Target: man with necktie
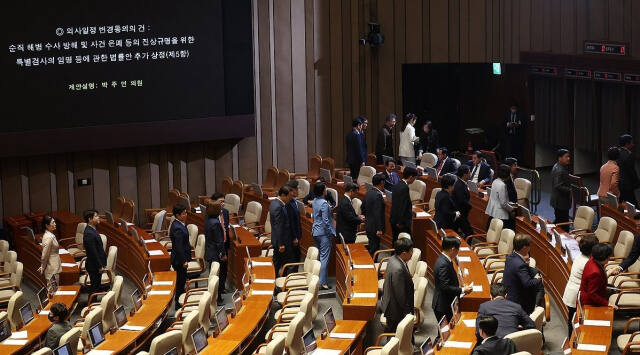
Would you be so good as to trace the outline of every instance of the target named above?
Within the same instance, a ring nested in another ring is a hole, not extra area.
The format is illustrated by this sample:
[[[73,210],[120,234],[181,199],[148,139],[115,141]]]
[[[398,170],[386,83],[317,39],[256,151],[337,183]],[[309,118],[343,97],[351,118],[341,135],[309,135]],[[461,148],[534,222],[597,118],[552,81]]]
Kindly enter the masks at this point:
[[[448,173],[455,173],[456,168],[453,160],[448,157],[448,149],[445,147],[441,147],[437,149],[438,161],[436,165],[436,169],[438,176],[441,176]]]
[[[486,163],[482,154],[480,151],[475,151],[472,156],[472,160],[471,160],[466,164],[470,167],[471,171],[469,180],[477,184],[481,189],[486,185],[490,185],[491,181],[491,169],[488,163]]]
[[[355,183],[359,175],[360,167],[365,164],[366,158],[366,151],[363,146],[362,130],[362,122],[360,118],[355,118],[352,123],[352,130],[346,137],[346,162],[350,169],[350,175]]]
[[[100,292],[102,273],[103,270],[106,266],[106,257],[101,238],[96,229],[100,221],[97,211],[90,209],[83,213],[83,217],[87,225],[83,233],[83,243],[86,253],[85,268],[88,272],[91,285],[90,284],[89,294]]]
[[[394,171],[396,166],[394,160],[390,159],[385,162],[385,170],[383,174],[385,178],[385,189],[391,191],[396,184],[400,181],[398,174]]]
[[[278,192],[278,196],[271,201],[269,209],[270,220],[272,232],[271,233],[271,242],[274,250],[273,259],[274,267],[279,276],[282,271],[282,276],[286,276],[287,272],[281,269],[291,258],[293,246],[290,223],[286,208],[287,203],[291,200],[290,188],[286,186],[282,186]]]
[[[521,158],[523,144],[526,121],[523,117],[522,113],[518,110],[518,103],[513,101],[510,108],[505,115],[506,137],[506,156],[509,156],[517,158]]]
[[[172,211],[175,218],[170,227],[169,234],[172,244],[172,248],[170,260],[173,268],[176,274],[175,309],[180,309],[179,298],[185,291],[185,286],[187,278],[187,270],[188,262],[191,261],[191,247],[189,241],[189,234],[185,224],[187,216],[187,207],[180,204],[176,204]]]

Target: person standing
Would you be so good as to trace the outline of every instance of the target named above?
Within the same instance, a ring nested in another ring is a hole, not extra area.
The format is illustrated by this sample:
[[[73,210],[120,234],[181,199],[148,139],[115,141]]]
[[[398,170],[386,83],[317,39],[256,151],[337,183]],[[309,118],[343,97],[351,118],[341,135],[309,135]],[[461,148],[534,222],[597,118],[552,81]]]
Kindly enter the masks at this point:
[[[274,250],[273,257],[273,261],[274,267],[278,275],[285,276],[289,273],[288,270],[281,270],[284,265],[292,260],[293,251],[292,250],[293,245],[291,232],[290,221],[286,210],[286,206],[291,197],[290,190],[287,186],[282,186],[279,190],[276,198],[271,201],[269,208],[269,212],[271,227],[271,243]]]
[[[366,162],[366,151],[363,150],[362,142],[361,138],[362,122],[359,118],[355,118],[352,123],[352,130],[346,137],[346,162],[350,169],[350,175],[354,181],[357,181],[359,174],[360,167]]]
[[[451,229],[455,229],[456,219],[460,217],[460,213],[456,208],[456,206],[451,196],[453,192],[456,178],[453,174],[445,174],[441,180],[441,190],[436,194],[435,201],[435,211],[434,220],[438,228]]]
[[[325,290],[329,289],[327,280],[328,266],[330,256],[330,252],[332,244],[332,240],[336,233],[334,226],[333,215],[329,204],[324,197],[326,191],[326,187],[324,183],[316,183],[314,186],[314,192],[317,197],[313,201],[312,209],[313,217],[312,233],[316,246],[319,251],[319,257],[321,264],[319,279],[320,287]]]
[[[550,202],[551,205],[554,209],[555,217],[554,223],[561,223],[569,221],[569,212],[571,205],[571,191],[568,168],[570,161],[570,155],[568,150],[564,149],[559,149],[556,154],[557,158],[557,162],[553,167],[551,172],[552,178],[552,190]],[[569,227],[565,225],[561,227],[567,231]]]
[[[461,288],[459,284],[458,276],[454,268],[453,261],[457,259],[460,247],[460,240],[452,236],[445,236],[442,241],[442,252],[436,261],[434,267],[434,278],[435,288],[432,303],[432,307],[436,317],[436,321],[439,321],[445,315],[450,322],[452,315],[451,304],[456,297],[460,297],[461,293],[468,294],[472,292],[472,285],[466,285]]]
[[[54,233],[53,233],[56,229],[56,222],[51,216],[47,215],[43,217],[42,224],[44,231],[45,231],[42,238],[42,243],[41,266],[37,271],[44,275],[45,282],[49,282],[53,276],[58,284],[60,284],[59,275],[62,270],[61,265],[61,261],[59,253],[59,244]]]
[[[191,261],[191,246],[189,242],[189,234],[185,224],[187,216],[187,207],[180,204],[176,204],[173,209],[173,215],[175,218],[170,227],[169,234],[172,243],[171,258],[171,264],[176,274],[175,309],[180,309],[179,299],[180,295],[184,293],[187,279],[187,270],[188,262]]]
[[[299,242],[301,238],[301,221],[300,216],[301,214],[299,209],[297,200],[299,191],[298,188],[299,184],[297,180],[293,179],[288,181],[285,185],[290,189],[290,199],[286,206],[287,214],[288,214],[292,237],[292,258],[291,262],[298,262],[301,256]]]
[[[380,240],[386,229],[385,222],[385,204],[382,191],[384,187],[384,176],[379,173],[373,176],[372,181],[373,186],[365,195],[365,200],[362,206],[362,211],[365,216],[365,228],[368,240],[367,249],[372,256],[379,248]]]
[[[591,234],[583,237],[578,244],[580,249],[581,253],[573,259],[570,275],[563,294],[563,303],[568,307],[568,336],[570,337],[573,331],[573,318],[576,311],[576,305],[577,295],[580,288],[584,268],[591,255],[592,249],[599,242],[596,236]]]
[[[418,155],[421,156],[422,154],[427,152],[435,154],[438,146],[439,146],[439,138],[437,130],[433,129],[431,121],[428,120],[423,123],[422,130],[419,135],[419,144]]]
[[[508,194],[506,182],[510,178],[508,166],[501,164],[498,168],[497,177],[493,182],[491,186],[491,190],[488,203],[485,212],[490,217],[488,220],[488,226],[492,218],[502,219],[504,227],[515,231],[515,217],[514,219],[515,207],[510,202],[508,198]]]
[[[518,203],[518,198],[514,180],[517,175],[517,158],[510,157],[505,159],[504,163],[509,167],[510,173],[509,178],[504,181],[506,185],[507,189],[507,193],[509,202],[514,203]]]
[[[409,113],[404,116],[403,122],[403,126],[400,134],[399,153],[399,158],[403,165],[404,165],[405,160],[415,164],[416,163],[414,144],[420,139],[415,134],[415,130],[414,125],[417,119],[416,115]]]
[[[410,167],[405,167],[403,171],[403,179],[394,186],[392,192],[392,199],[390,215],[390,222],[392,229],[392,241],[394,244],[398,236],[398,234],[403,232],[411,234],[411,226],[413,214],[412,209],[413,208],[410,196],[409,185],[415,181],[417,177],[417,169]]]
[[[205,201],[206,207],[206,218],[204,226],[205,234],[205,259],[211,268],[212,262],[217,262],[221,264],[227,261],[228,258],[226,249],[224,245],[225,239],[225,235],[223,227],[220,217],[222,207],[220,203],[210,200]],[[218,286],[218,302],[222,302],[223,286]],[[215,297],[217,295],[211,295]]]
[[[358,186],[353,183],[347,183],[345,187],[345,191],[336,209],[336,232],[342,235],[346,244],[355,243],[356,238],[357,228],[361,224],[364,219],[364,216],[358,216],[352,204],[352,199],[357,192]]]
[[[413,243],[411,239],[405,238],[401,238],[394,242],[395,253],[388,261],[387,268],[385,273],[382,297],[382,312],[386,318],[386,332],[395,332],[396,328],[402,319],[408,314],[414,314],[414,284],[408,268],[407,263],[411,258],[413,253]]]
[[[86,254],[85,268],[89,275],[91,285],[89,289],[89,295],[99,292],[101,287],[102,272],[106,266],[106,255],[103,247],[102,240],[96,229],[100,221],[97,211],[90,209],[83,212],[83,217],[87,225],[83,234],[83,244]]]
[[[393,142],[393,134],[392,130],[395,125],[396,121],[396,114],[390,113],[386,118],[384,124],[379,131],[376,142],[376,148],[375,152],[376,154],[377,164],[381,164],[384,162],[382,156],[385,155],[390,157],[394,157]]]
[[[611,307],[615,310],[619,308],[615,305],[608,302],[607,277],[604,267],[612,254],[612,248],[610,244],[606,243],[599,243],[593,246],[591,256],[589,260],[585,265],[580,286],[580,301],[583,306],[591,305],[596,306],[607,306]]]
[[[640,185],[640,181],[635,166],[635,157],[632,151],[634,144],[633,137],[628,134],[624,134],[619,137],[620,155],[618,160],[618,164],[620,171],[620,179],[619,183],[620,195],[620,200],[629,202],[637,206],[637,201],[635,195],[635,191]]]
[[[468,165],[462,165],[457,171],[457,175],[458,179],[456,179],[451,196],[456,210],[460,212],[460,216],[456,221],[457,230],[458,229],[462,230],[463,234],[466,236],[473,234],[473,230],[468,220],[468,215],[472,207],[469,201],[470,199],[470,193],[467,184],[470,174]]]
[[[518,109],[518,104],[514,101],[505,115],[506,137],[506,156],[509,156],[517,158],[522,158],[522,148],[525,136],[524,134],[525,130],[526,121],[523,116],[523,115]]]
[[[368,125],[368,120],[366,116],[362,115],[361,114],[358,118],[362,121],[362,126],[360,130],[360,139],[361,149],[364,153],[364,161],[366,165],[366,158],[368,150],[367,145],[366,136],[366,132]]]
[[[230,241],[230,226],[229,211],[225,207],[225,198],[223,194],[216,191],[212,196],[212,201],[219,203],[222,209],[219,215],[219,221],[224,233],[224,243],[225,255],[229,255],[228,253]],[[219,274],[219,289],[222,294],[227,293],[226,288],[226,281],[228,273],[228,258],[222,261],[219,261],[220,265]]]
[[[611,193],[620,198],[619,181],[619,169],[617,161],[620,155],[620,151],[618,147],[610,147],[607,152],[608,160],[600,169],[600,182],[597,194],[601,200],[607,197],[607,193]]]

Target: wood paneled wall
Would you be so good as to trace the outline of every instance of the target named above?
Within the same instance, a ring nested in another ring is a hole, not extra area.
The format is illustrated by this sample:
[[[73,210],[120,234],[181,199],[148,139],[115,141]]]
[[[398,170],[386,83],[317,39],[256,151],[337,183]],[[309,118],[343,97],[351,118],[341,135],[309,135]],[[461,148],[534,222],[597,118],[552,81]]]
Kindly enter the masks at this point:
[[[353,117],[363,114],[369,117],[368,146],[373,151],[376,131],[388,112],[402,113],[401,64],[406,63],[451,62],[493,62],[518,63],[520,51],[537,51],[581,55],[583,40],[598,39],[629,42],[632,56],[640,59],[640,20],[640,2],[632,0],[284,0],[252,0],[254,43],[254,73],[256,117],[256,136],[236,141],[221,141],[39,156],[26,158],[9,158],[0,160],[0,215],[9,216],[35,211],[58,209],[70,209],[77,212],[89,207],[108,209],[119,194],[135,201],[139,213],[145,208],[164,206],[168,189],[175,187],[188,192],[192,197],[213,192],[223,176],[230,176],[248,182],[258,181],[271,164],[294,171],[306,171],[309,155],[317,154],[334,156],[339,165],[344,159],[344,138]],[[380,48],[358,45],[358,39],[368,34],[368,22],[378,22],[386,41]],[[91,186],[78,187],[75,182],[80,178],[92,178]]]

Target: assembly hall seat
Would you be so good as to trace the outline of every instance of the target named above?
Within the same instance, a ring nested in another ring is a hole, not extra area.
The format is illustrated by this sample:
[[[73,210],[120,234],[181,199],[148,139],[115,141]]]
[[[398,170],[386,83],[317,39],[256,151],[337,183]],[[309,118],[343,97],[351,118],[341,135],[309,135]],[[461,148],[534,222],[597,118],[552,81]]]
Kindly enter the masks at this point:
[[[398,349],[398,355],[413,355],[414,351],[413,346],[413,326],[415,322],[415,316],[408,313],[398,325],[395,333],[382,333],[377,336],[376,346],[380,346],[380,341],[385,338],[393,337],[398,339],[399,344]]]
[[[619,235],[615,245],[613,249],[613,254],[605,266],[606,270],[616,267],[629,255],[633,246],[634,239],[634,235],[630,231],[624,230],[619,233]]]
[[[283,337],[274,339],[267,343],[260,344],[257,348],[254,354],[277,355],[284,354],[285,346],[285,339],[286,338]]]
[[[274,166],[270,166],[267,170],[266,176],[261,187],[263,191],[271,191],[279,189],[279,186],[277,186],[278,173],[279,173],[278,169]]]
[[[531,190],[531,185],[532,187],[531,181],[523,178],[515,178],[514,181],[514,185],[516,190],[518,203],[528,208],[529,208],[529,198]]]
[[[153,339],[150,346],[149,352],[141,351],[136,354],[139,355],[163,355],[167,354],[170,350],[174,348],[179,349],[182,347],[181,342],[182,336],[180,330],[174,330],[155,336]]]
[[[82,222],[77,225],[75,234],[75,238],[63,238],[58,241],[60,245],[65,247],[74,258],[74,259],[79,260],[86,256],[86,253],[83,244],[83,237],[84,231],[87,225],[86,223]]]
[[[357,185],[361,185],[365,183],[372,184],[372,179],[376,172],[375,168],[371,166],[365,165],[360,167],[359,174],[357,181]]]
[[[309,194],[310,190],[310,183],[308,180],[304,179],[296,179],[298,182],[298,196],[302,198],[307,196]]]
[[[492,218],[489,228],[486,234],[472,234],[466,238],[467,243],[470,243],[472,238],[483,240],[485,242],[479,242],[473,245],[473,249],[480,259],[494,253],[493,249],[484,248],[486,249],[480,249],[483,247],[497,247],[503,228],[503,221],[497,218]]]
[[[118,247],[111,245],[108,250],[106,267],[102,269],[101,276],[101,286],[112,285],[115,275],[115,270],[117,261]],[[90,284],[89,273],[85,270],[85,274],[80,275],[79,282],[82,287],[88,287]]]
[[[593,224],[595,213],[591,207],[585,206],[579,206],[576,211],[574,219],[572,222],[568,222],[556,223],[556,226],[573,225],[573,229],[569,233],[573,234],[591,231]]]
[[[515,343],[516,347],[519,351],[526,351],[532,354],[541,354],[543,343],[543,339],[542,334],[539,330],[535,329],[528,329],[509,334],[504,337],[510,339]]]
[[[365,350],[364,355],[397,355],[398,353],[399,341],[397,337],[393,337],[383,346],[373,346],[369,347]]]
[[[24,295],[22,291],[17,291],[12,295],[8,301],[8,304],[6,314],[8,319],[11,326],[11,330],[14,331],[20,326],[22,322],[22,318],[19,309],[25,304]]]
[[[219,191],[221,194],[225,195],[231,192],[232,184],[233,186],[233,181],[231,177],[227,176],[222,179],[221,184]]]
[[[432,168],[437,164],[437,160],[438,160],[436,155],[432,153],[423,153],[421,157],[420,166],[424,168]]]
[[[195,353],[195,348],[191,336],[197,329],[199,327],[198,316],[197,312],[190,312],[184,319],[181,323],[181,329],[175,329],[171,327],[167,328],[167,332],[173,331],[175,330],[181,332],[181,341],[183,353],[188,354]]]
[[[58,346],[61,346],[69,342],[71,349],[76,349],[78,348],[78,344],[80,340],[82,330],[79,328],[73,327],[68,331],[61,336],[59,341]]]
[[[231,216],[239,214],[239,213],[241,206],[241,196],[238,195],[234,193],[229,193],[225,195],[224,202],[225,210],[226,208],[230,215]]]
[[[21,289],[21,285],[23,274],[23,264],[20,262],[16,262],[15,271],[10,274],[9,280],[9,284],[4,285],[0,290],[0,303],[4,304],[10,301],[13,296],[18,293],[22,293]]]

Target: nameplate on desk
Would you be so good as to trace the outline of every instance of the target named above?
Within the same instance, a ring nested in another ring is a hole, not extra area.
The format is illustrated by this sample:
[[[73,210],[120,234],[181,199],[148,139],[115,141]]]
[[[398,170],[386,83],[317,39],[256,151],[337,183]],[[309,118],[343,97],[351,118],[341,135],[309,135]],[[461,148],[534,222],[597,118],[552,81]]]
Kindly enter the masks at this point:
[[[430,217],[431,215],[427,212],[417,212],[416,215],[416,217]]]
[[[608,327],[611,325],[610,321],[604,320],[584,320],[583,325],[588,326],[601,326]]]
[[[28,340],[26,339],[13,339],[9,338],[2,342],[3,345],[9,345],[22,346],[27,344]]]
[[[74,267],[79,266],[75,263],[61,263],[61,266],[64,267]]]
[[[239,228],[242,227],[238,224],[231,224],[231,227],[235,228]]]
[[[339,355],[343,352],[340,350],[317,348],[317,349],[313,351],[313,355]]]
[[[173,282],[171,281],[153,281],[152,284],[152,286],[169,286],[173,285]]]
[[[120,330],[135,331],[141,331],[145,329],[145,327],[144,326],[140,326],[128,325],[126,324],[119,328]]]
[[[145,239],[144,242],[146,244],[155,243],[158,241],[154,239]]]
[[[467,256],[459,256],[458,258],[458,262],[471,262],[471,257]]]
[[[270,262],[252,261],[251,262],[252,267],[261,266],[270,266],[273,264]]]
[[[12,335],[11,333],[10,339],[26,339],[28,338],[28,334],[26,330],[22,331],[13,332]]]
[[[48,310],[42,310],[37,314],[42,315],[47,315],[51,312]]]
[[[353,264],[353,269],[374,269],[374,265],[372,264],[364,264],[356,265],[358,264]]]
[[[476,319],[464,319],[463,322],[465,326],[471,328],[475,328],[476,326]]]
[[[99,350],[93,349],[88,352],[87,355],[110,355],[114,353],[114,351],[110,350]]]
[[[128,226],[132,226],[136,224],[133,223],[127,222],[126,223],[127,228]]]
[[[473,286],[472,287],[472,292],[482,292],[483,290],[483,289],[482,285],[475,285]]]
[[[168,295],[172,292],[169,290],[152,290],[148,292],[148,294],[149,296],[154,295]]]
[[[444,347],[459,348],[466,349],[470,349],[472,345],[472,342],[452,341],[447,341],[444,343]]]
[[[461,247],[460,246],[459,251],[470,251],[472,250],[468,247]]]
[[[605,352],[607,347],[605,346],[607,345],[587,344],[578,344],[577,348],[578,350],[591,351]]]
[[[377,297],[376,293],[362,293],[354,292],[352,297],[355,298],[377,298]]]
[[[149,254],[150,256],[159,255],[164,255],[164,252],[161,250],[149,250]]]
[[[329,334],[329,337],[333,338],[342,339],[355,339],[356,335],[356,333],[343,333],[333,332]]]
[[[63,248],[62,248],[60,249],[59,250],[59,255],[71,254],[69,252],[69,251]]]
[[[275,200],[276,199],[275,195],[274,197],[268,197],[268,200]]]
[[[253,283],[260,284],[270,284],[275,283],[275,280],[273,279],[255,279],[254,278]]]
[[[76,291],[71,291],[59,290],[54,293],[54,296],[71,296],[76,295]]]
[[[273,296],[273,293],[275,292],[268,290],[251,290],[251,294],[254,295],[268,295]]]

